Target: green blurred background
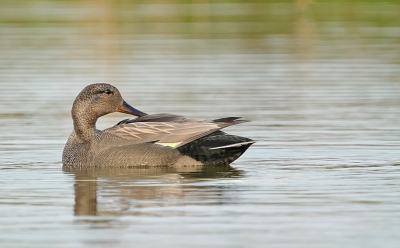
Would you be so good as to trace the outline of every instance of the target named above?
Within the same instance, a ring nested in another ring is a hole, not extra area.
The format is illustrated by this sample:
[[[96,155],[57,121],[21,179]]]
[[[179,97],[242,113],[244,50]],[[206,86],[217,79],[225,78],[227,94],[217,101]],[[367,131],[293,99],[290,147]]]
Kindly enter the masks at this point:
[[[349,1],[334,0],[330,1],[297,0],[293,1],[277,0],[273,1],[208,1],[204,0],[188,1],[132,1],[124,0],[108,1],[104,0],[94,1],[83,1],[79,0],[67,1],[50,0],[46,1],[18,0],[1,0],[0,5],[0,33],[1,49],[9,49],[9,46],[33,46],[39,49],[50,45],[65,46],[95,46],[102,50],[103,56],[112,56],[130,49],[126,41],[134,39],[241,39],[240,45],[255,52],[288,52],[318,56],[347,56],[363,58],[368,51],[368,47],[374,44],[398,45],[400,41],[400,2],[396,0],[382,1],[375,0]],[[374,48],[374,56],[383,57],[391,62],[399,63],[399,56],[384,54],[388,47]],[[41,29],[50,29],[46,37],[34,37],[23,38],[23,35],[41,34]],[[327,53],[318,44],[322,40],[327,45],[336,48]],[[73,40],[68,34],[81,35],[84,40]],[[66,31],[65,36],[59,35],[59,29],[70,29],[71,34]],[[289,42],[280,42],[279,38],[290,38]],[[343,41],[352,42],[352,45],[343,46]],[[72,32],[79,27],[79,32]],[[183,48],[190,51],[190,46]],[[268,40],[273,36],[276,40]],[[315,49],[321,49],[316,53]]]

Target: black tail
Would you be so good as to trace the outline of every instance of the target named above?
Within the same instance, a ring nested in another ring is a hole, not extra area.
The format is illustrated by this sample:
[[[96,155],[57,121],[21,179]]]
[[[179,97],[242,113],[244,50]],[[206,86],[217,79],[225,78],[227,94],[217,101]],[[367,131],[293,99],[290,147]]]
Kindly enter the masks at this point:
[[[196,160],[201,162],[205,165],[223,165],[230,164],[241,156],[255,141],[247,138],[233,135],[229,135],[221,131],[218,131],[211,134],[177,148],[183,155],[189,156]]]

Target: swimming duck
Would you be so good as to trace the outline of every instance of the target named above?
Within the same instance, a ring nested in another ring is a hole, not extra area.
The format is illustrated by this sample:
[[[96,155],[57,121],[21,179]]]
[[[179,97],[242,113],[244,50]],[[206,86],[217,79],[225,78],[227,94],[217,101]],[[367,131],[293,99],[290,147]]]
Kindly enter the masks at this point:
[[[245,122],[238,117],[230,117],[213,120],[188,119],[180,115],[166,114],[159,114],[149,115],[134,108],[125,102],[117,88],[109,84],[93,84],[84,88],[77,97],[73,104],[72,115],[74,129],[69,137],[64,149],[62,157],[63,166],[96,167],[110,166],[115,167],[138,166],[176,166],[221,165],[229,164],[241,156],[255,141],[248,138],[227,134],[220,129],[233,125]],[[114,126],[104,130],[96,130],[96,121],[100,117],[113,112],[119,112],[137,116],[137,118],[123,120]]]

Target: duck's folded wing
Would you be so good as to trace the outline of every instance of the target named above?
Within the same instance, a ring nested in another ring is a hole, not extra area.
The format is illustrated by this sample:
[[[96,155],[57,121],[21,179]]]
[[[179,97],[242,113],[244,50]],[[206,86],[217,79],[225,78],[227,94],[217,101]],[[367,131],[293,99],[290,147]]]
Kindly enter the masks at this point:
[[[145,143],[150,142],[161,145],[173,147],[175,148],[181,146],[201,137],[205,136],[220,129],[217,123],[209,122],[186,122],[182,123],[166,122],[133,122],[135,123],[130,123],[118,125],[104,131],[119,137],[120,138],[131,141],[132,144],[139,143]]]
[[[246,121],[240,119],[240,117],[229,117],[218,119],[212,121],[196,119],[187,119],[180,115],[164,114],[157,114],[153,115],[147,115],[139,118],[123,120],[115,126],[104,131],[112,134],[128,141],[133,144],[150,142],[161,145],[176,148],[217,131],[221,129],[232,125],[239,124]]]

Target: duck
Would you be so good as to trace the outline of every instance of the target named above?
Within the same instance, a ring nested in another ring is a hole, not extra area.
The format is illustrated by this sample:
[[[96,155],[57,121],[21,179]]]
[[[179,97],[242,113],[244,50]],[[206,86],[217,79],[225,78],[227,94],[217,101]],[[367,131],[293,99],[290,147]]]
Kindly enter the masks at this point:
[[[74,101],[71,112],[73,121],[73,130],[68,139],[63,151],[62,158],[63,167],[124,167],[147,166],[166,166],[177,167],[188,166],[227,165],[239,158],[255,141],[248,138],[224,133],[221,129],[234,125],[247,122],[239,117],[228,117],[211,120],[195,119],[188,119],[181,115],[169,114],[147,114],[133,107],[126,102],[117,88],[109,84],[98,83],[86,86],[79,94]],[[104,130],[97,130],[96,125],[98,118],[114,112],[118,112],[136,116],[132,119],[125,119],[113,126]]]

